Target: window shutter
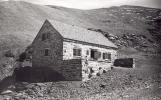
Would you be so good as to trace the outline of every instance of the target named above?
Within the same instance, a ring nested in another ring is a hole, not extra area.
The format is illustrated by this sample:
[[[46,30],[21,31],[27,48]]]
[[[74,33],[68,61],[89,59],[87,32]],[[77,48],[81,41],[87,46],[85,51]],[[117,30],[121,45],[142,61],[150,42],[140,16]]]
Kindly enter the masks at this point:
[[[105,59],[105,53],[103,53],[103,59]]]
[[[101,52],[98,52],[98,58],[101,58]]]
[[[99,59],[101,56],[101,52],[96,51],[95,54],[95,59]]]
[[[97,59],[97,52],[95,50],[94,55],[94,59]]]

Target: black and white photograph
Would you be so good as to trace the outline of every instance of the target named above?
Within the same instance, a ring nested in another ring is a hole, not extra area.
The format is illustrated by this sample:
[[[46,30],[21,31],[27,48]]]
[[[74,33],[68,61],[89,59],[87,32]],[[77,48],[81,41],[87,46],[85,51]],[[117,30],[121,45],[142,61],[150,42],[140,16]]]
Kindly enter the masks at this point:
[[[161,100],[161,0],[0,0],[0,100]]]

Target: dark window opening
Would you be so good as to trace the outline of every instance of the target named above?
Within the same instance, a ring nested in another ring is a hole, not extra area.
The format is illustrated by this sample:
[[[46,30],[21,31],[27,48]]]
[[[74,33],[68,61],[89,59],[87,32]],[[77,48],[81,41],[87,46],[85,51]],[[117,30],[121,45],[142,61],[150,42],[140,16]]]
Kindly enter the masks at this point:
[[[49,56],[49,49],[45,49],[44,57],[45,56]]]
[[[95,60],[98,60],[101,56],[101,52],[98,51],[94,49],[91,49],[91,58]]]
[[[95,50],[92,49],[91,52],[91,58],[93,58],[94,60],[95,56],[94,58]]]
[[[111,60],[111,53],[103,53],[103,59],[107,59]]]
[[[42,34],[42,41],[46,40],[46,34]]]
[[[45,33],[43,34],[42,35],[42,41],[47,40],[45,39],[50,39],[50,33]]]
[[[78,49],[74,48],[73,51],[73,56],[81,56],[81,49]]]

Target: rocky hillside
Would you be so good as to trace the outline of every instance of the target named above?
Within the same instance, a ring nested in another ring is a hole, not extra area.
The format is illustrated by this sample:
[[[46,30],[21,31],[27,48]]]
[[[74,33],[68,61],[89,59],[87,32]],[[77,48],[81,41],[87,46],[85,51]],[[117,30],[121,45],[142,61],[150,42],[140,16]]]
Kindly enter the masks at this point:
[[[160,21],[161,19],[161,10],[159,9],[149,8],[134,6],[126,6],[115,7],[98,9],[97,9],[85,11],[81,11],[81,13],[77,13],[80,11],[76,10],[68,9],[67,11],[75,15],[79,18],[83,18],[87,20],[87,21],[91,23],[96,27],[90,28],[88,29],[101,32],[104,34],[110,39],[118,45],[118,46],[133,47],[140,50],[147,51],[151,51],[155,52],[159,47],[160,50],[159,42],[160,44],[161,28],[159,27],[161,23]],[[66,10],[63,8],[58,8],[64,10]]]
[[[116,42],[116,44],[128,47],[128,46],[133,47],[140,50],[149,51],[154,51],[159,48],[160,48],[160,46],[159,44],[161,40],[160,35],[161,37],[161,28],[159,27],[161,24],[161,10],[159,9],[148,8],[133,6],[123,6],[119,7],[105,8],[100,11],[102,9],[92,10],[94,12],[98,12],[99,10],[100,14],[98,15],[106,16],[104,15],[108,16],[106,17],[107,19],[103,19],[102,22],[108,26],[113,26],[108,30],[110,31],[103,29],[97,31],[109,32],[111,34],[107,34],[107,38],[108,37]],[[112,20],[108,19],[109,16],[110,16],[114,19]],[[154,48],[153,50],[150,48]],[[103,13],[102,13],[103,11],[105,12]],[[106,14],[103,14],[105,13],[106,11]],[[114,28],[116,29],[111,29]],[[101,19],[101,16],[100,17]]]
[[[10,48],[18,48],[27,46],[31,43],[41,27],[45,19],[56,20],[61,21],[65,23],[73,24],[90,29],[96,31],[104,33],[107,37],[113,41],[119,46],[132,47],[140,50],[147,51],[154,51],[160,48],[158,43],[160,42],[161,28],[159,27],[161,24],[161,10],[159,9],[141,7],[133,6],[124,6],[107,8],[88,10],[82,10],[66,8],[59,7],[53,6],[42,6],[20,1],[6,1],[4,2],[0,2],[0,50],[6,50]]]

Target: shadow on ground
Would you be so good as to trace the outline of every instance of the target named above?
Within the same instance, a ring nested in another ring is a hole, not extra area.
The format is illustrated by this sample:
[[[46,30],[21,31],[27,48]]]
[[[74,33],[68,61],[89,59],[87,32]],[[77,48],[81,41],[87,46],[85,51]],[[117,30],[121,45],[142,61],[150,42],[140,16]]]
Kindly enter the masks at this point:
[[[22,67],[24,68],[19,68],[14,70],[15,79],[16,81],[29,82],[29,83],[32,82],[30,83],[35,82],[33,83],[38,82],[51,82],[60,81],[64,81],[65,79],[61,74],[56,71],[55,71],[51,68],[47,67],[43,68],[38,68],[26,67]]]
[[[46,82],[53,82],[64,81],[65,79],[61,74],[57,72],[52,69],[47,67],[45,68],[34,68],[30,67],[26,66],[28,67],[16,68],[14,71],[13,75],[11,76],[9,76],[0,81],[0,92],[1,92],[8,89],[9,86],[15,85],[15,83],[20,82],[36,83],[40,83],[41,81],[41,83]]]

